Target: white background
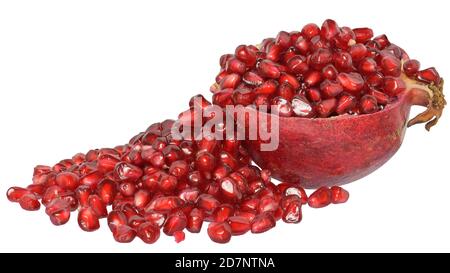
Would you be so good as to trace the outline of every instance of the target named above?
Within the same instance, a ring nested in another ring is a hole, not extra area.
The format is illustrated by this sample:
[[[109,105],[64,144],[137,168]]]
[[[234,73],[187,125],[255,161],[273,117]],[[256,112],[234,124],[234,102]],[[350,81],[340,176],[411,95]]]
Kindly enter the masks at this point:
[[[446,112],[437,126],[427,133],[421,125],[410,128],[399,152],[383,167],[369,176],[347,186],[352,196],[347,204],[316,210],[304,207],[304,220],[299,225],[289,225],[279,222],[276,228],[264,234],[235,237],[229,244],[220,245],[210,242],[205,228],[201,234],[187,234],[185,242],[177,245],[172,238],[164,236],[154,245],[146,245],[137,239],[131,244],[117,244],[103,221],[101,230],[89,234],[78,229],[75,213],[67,225],[58,228],[51,224],[42,209],[38,212],[25,212],[16,204],[8,202],[4,194],[10,185],[29,185],[34,164],[53,164],[78,152],[85,152],[90,148],[115,146],[127,142],[129,138],[152,123],[177,116],[185,108],[190,97],[198,92],[210,96],[208,89],[219,69],[218,62],[220,54],[234,52],[236,45],[257,43],[266,37],[275,36],[279,30],[300,30],[305,23],[314,22],[320,25],[325,18],[334,18],[339,24],[354,27],[371,26],[376,34],[387,33],[390,40],[405,48],[411,57],[419,59],[424,67],[435,66],[444,78],[449,78],[448,43],[449,9],[447,1],[378,1],[374,2],[312,1],[109,1],[0,1],[0,119],[1,123],[0,186],[0,251],[7,252],[104,252],[301,252],[450,251],[450,186],[448,157],[449,147],[450,118]],[[413,115],[423,109],[413,109]]]

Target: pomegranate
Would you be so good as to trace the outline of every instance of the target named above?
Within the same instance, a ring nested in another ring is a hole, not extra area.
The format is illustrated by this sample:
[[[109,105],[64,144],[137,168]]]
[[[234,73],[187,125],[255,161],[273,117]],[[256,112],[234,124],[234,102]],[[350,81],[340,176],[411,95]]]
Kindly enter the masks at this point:
[[[258,165],[271,171],[274,178],[282,180],[295,181],[308,188],[316,188],[352,182],[372,172],[388,161],[400,147],[407,127],[426,122],[425,128],[428,130],[437,123],[446,104],[443,93],[443,80],[434,67],[421,69],[419,61],[410,58],[402,48],[390,42],[386,35],[373,36],[373,29],[339,27],[335,21],[327,19],[321,27],[309,23],[301,31],[288,34],[280,32],[277,37],[288,35],[290,39],[281,40],[269,38],[256,47],[240,45],[232,57],[245,62],[244,78],[234,77],[233,84],[223,88],[219,80],[212,87],[213,103],[223,106],[230,104],[247,106],[247,111],[258,111],[262,105],[270,104],[274,106],[271,113],[260,112],[260,118],[271,120],[272,115],[279,115],[279,147],[272,151],[261,151],[259,139],[246,141],[246,145],[252,158]],[[224,92],[234,95],[244,89],[251,90],[257,95],[243,103],[238,100],[217,100]],[[407,122],[411,105],[418,105],[428,107],[425,112]],[[257,57],[255,62],[246,63],[239,53],[254,51]],[[222,65],[220,75],[226,79],[230,73]]]

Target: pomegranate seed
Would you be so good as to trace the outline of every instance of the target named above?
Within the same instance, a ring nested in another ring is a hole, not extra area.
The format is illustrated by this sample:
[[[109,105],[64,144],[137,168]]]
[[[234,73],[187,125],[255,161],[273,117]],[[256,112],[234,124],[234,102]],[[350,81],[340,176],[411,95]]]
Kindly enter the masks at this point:
[[[373,36],[373,32],[372,29],[368,28],[354,28],[353,31],[355,35],[355,39],[357,43],[365,43],[370,40]]]
[[[256,63],[256,55],[255,51],[251,50],[250,49],[250,48],[244,45],[241,45],[236,48],[235,53],[236,57],[240,60],[244,62],[249,67],[253,67]]]
[[[227,222],[230,226],[231,234],[235,236],[240,235],[242,235],[246,233],[250,230],[251,226],[249,219],[245,217],[239,216],[232,216],[228,218]]]
[[[333,60],[335,67],[340,71],[348,71],[352,69],[353,63],[352,58],[350,54],[346,52],[339,52],[334,54]]]
[[[35,194],[31,193],[26,193],[20,197],[19,201],[18,201],[23,210],[34,211],[39,210],[41,204]]]
[[[329,188],[325,187],[321,187],[311,194],[308,199],[308,205],[313,208],[321,208],[327,206],[331,203],[331,192]]]
[[[389,100],[389,96],[386,94],[382,92],[372,88],[367,92],[367,94],[372,96],[376,98],[378,104],[382,105],[386,105],[387,104]]]
[[[119,186],[119,190],[122,195],[128,197],[133,196],[137,190],[135,183],[133,182],[125,181],[127,182],[122,182]]]
[[[406,90],[406,86],[402,79],[398,78],[390,77],[385,77],[384,81],[384,85],[383,89],[385,93],[386,93],[392,97],[397,95],[405,90]]]
[[[290,102],[285,99],[281,97],[276,97],[272,99],[271,104],[276,107],[275,108],[274,114],[284,117],[289,117],[293,115],[293,110],[291,105]]]
[[[408,77],[412,77],[416,75],[420,68],[420,62],[416,60],[412,59],[407,61],[403,64],[403,70]]]
[[[333,186],[330,190],[331,190],[331,203],[335,204],[346,203],[349,198],[349,192],[342,188],[337,186]]]
[[[199,197],[197,202],[198,208],[209,214],[211,214],[220,204],[220,202],[210,194],[201,194]]]
[[[214,221],[217,222],[223,222],[225,221],[234,214],[234,207],[229,204],[221,204],[220,206],[215,209],[213,213]]]
[[[246,106],[252,104],[254,100],[256,95],[253,91],[253,90],[246,88],[239,88],[234,91],[232,97],[233,102],[237,105],[241,105]]]
[[[130,227],[134,229],[136,229],[141,225],[147,221],[141,216],[139,215],[134,215],[130,217],[129,218],[127,222]]]
[[[378,106],[377,101],[375,97],[370,95],[364,95],[360,100],[359,105],[360,103],[360,108],[362,113],[369,114],[377,111],[378,110]]]
[[[100,218],[106,217],[108,215],[107,211],[106,206],[103,202],[99,196],[94,194],[94,195],[89,196],[88,200],[88,204],[90,208],[94,211],[96,215]]]
[[[241,79],[240,75],[235,73],[233,73],[228,75],[227,75],[221,80],[219,84],[221,89],[226,89],[228,88],[235,89],[238,85],[240,83]]]
[[[260,76],[254,72],[250,71],[246,73],[245,73],[242,79],[243,82],[249,85],[256,86],[257,86],[261,85],[264,81],[264,79]]]
[[[187,223],[187,219],[185,215],[182,211],[177,211],[177,212],[170,214],[167,218],[165,223],[163,227],[163,232],[167,235],[172,236],[176,231],[180,231],[186,228]]]
[[[369,75],[375,73],[377,70],[377,63],[371,58],[365,58],[360,62],[359,66],[359,70],[362,74],[367,75]]]
[[[117,193],[116,184],[114,181],[108,179],[104,179],[97,185],[97,189],[96,191],[98,195],[101,199],[106,205],[110,205],[113,203],[116,193]]]
[[[213,171],[216,165],[214,156],[208,152],[205,151],[203,152],[198,153],[195,162],[196,168],[201,171]]]
[[[147,207],[146,206],[146,211],[153,211],[157,212],[166,213],[178,208],[179,208],[184,204],[183,200],[176,196],[162,196],[164,197],[159,197],[151,201]]]
[[[331,51],[327,49],[320,48],[310,56],[309,65],[315,69],[319,70],[326,66],[327,64],[331,63],[333,59],[333,55]]]
[[[149,222],[147,222],[140,225],[137,230],[137,235],[144,243],[151,244],[155,243],[159,238],[160,236],[160,231],[159,227]]]
[[[104,177],[101,173],[97,171],[92,171],[94,172],[89,173],[80,178],[80,184],[89,186],[90,188],[94,190],[97,186],[98,184]]]
[[[176,231],[173,235],[175,239],[175,242],[178,243],[179,243],[185,240],[185,233],[182,231]]]
[[[19,201],[23,195],[31,193],[30,192],[30,190],[19,187],[11,187],[7,190],[7,194],[6,194],[9,201],[14,202],[19,202]]]
[[[263,60],[257,64],[258,71],[265,77],[276,79],[280,77],[281,73],[278,67],[271,61],[267,60]]]
[[[326,40],[330,40],[339,33],[339,28],[336,22],[330,19],[326,19],[322,25],[320,34],[322,38]]]
[[[307,204],[308,198],[308,197],[305,191],[302,187],[294,185],[287,185],[285,189],[282,192],[284,196],[289,196],[293,195],[299,197],[301,201],[302,204]]]
[[[295,49],[297,49],[300,54],[305,55],[311,50],[311,45],[310,41],[306,40],[308,39],[301,36],[295,41],[294,45]]]
[[[384,81],[384,76],[380,73],[377,72],[377,73],[372,74],[366,77],[367,84],[372,87],[379,87],[383,85]]]
[[[68,222],[70,218],[70,207],[69,203],[65,200],[59,199],[55,199],[47,206],[45,211],[47,215],[49,215],[50,219],[53,224],[57,226],[62,225]]]
[[[340,96],[338,100],[336,109],[336,113],[340,115],[346,113],[352,109],[356,106],[356,99],[355,97],[348,94],[344,94]]]
[[[279,83],[273,80],[267,80],[261,85],[254,89],[256,95],[257,94],[261,94],[268,95],[272,94],[276,91]]]
[[[320,82],[321,78],[321,73],[318,71],[314,71],[316,70],[308,72],[305,76],[304,81],[304,82],[308,87],[312,87],[317,85]]]
[[[269,44],[268,44],[265,51],[266,55],[266,59],[271,61],[276,62],[279,60],[281,53],[281,52],[283,48],[279,45],[278,45],[273,42]]]
[[[350,72],[352,73],[339,73],[337,77],[337,80],[345,90],[353,94],[356,94],[361,91],[364,86],[364,80],[360,74],[355,72]]]
[[[99,229],[100,225],[99,223],[99,219],[97,215],[92,208],[88,207],[84,207],[86,208],[81,208],[78,215],[78,223],[81,229],[88,232],[94,231],[98,229]]]
[[[113,155],[107,154],[102,154],[98,156],[97,163],[97,168],[100,172],[105,173],[107,173],[114,170],[115,165],[119,162],[120,162],[120,159],[117,157]]]
[[[46,188],[41,184],[30,184],[32,185],[28,185],[26,189],[30,192],[34,194],[38,197],[38,199],[42,198],[42,197],[45,192]]]
[[[311,38],[320,34],[320,29],[317,25],[313,23],[309,23],[303,27],[301,32],[304,37],[308,39],[312,39]]]
[[[333,80],[335,80],[338,73],[337,69],[331,64],[327,64],[322,70],[322,75],[324,79]]]
[[[335,110],[337,106],[337,99],[335,98],[331,98],[322,101],[316,105],[316,109],[315,110],[319,115],[320,117],[324,118],[330,116]]]
[[[299,96],[297,96],[293,98],[291,103],[293,112],[298,116],[303,117],[310,118],[308,117],[313,117],[315,114],[314,110],[310,103],[308,102],[306,98]]]
[[[339,83],[328,81],[330,80],[326,80],[321,83],[320,88],[322,92],[327,98],[331,98],[335,97],[340,94],[343,90],[343,88]]]
[[[246,64],[238,59],[233,57],[229,59],[228,60],[226,64],[225,69],[228,73],[236,73],[241,75],[245,73],[246,71]]]
[[[272,215],[268,213],[264,213],[259,215],[254,218],[251,224],[251,232],[254,233],[262,233],[267,231],[276,226],[276,221]]]
[[[145,220],[154,224],[161,228],[165,222],[166,218],[166,214],[159,213],[155,212],[151,212],[149,213],[145,213],[144,218]]]
[[[280,46],[281,48],[286,49],[291,45],[290,43],[291,41],[289,33],[285,31],[280,31],[275,39],[275,44]]]
[[[309,101],[313,102],[317,102],[321,101],[321,96],[320,91],[316,88],[308,88],[307,90],[306,88],[305,94]]]
[[[134,229],[127,225],[119,225],[114,229],[113,234],[114,240],[120,243],[129,243],[133,241],[136,236],[136,232]]]
[[[69,172],[60,172],[56,177],[56,182],[61,188],[69,190],[74,190],[78,187],[79,183],[79,178],[76,174]]]
[[[400,60],[395,57],[395,56],[388,54],[383,57],[382,57],[380,66],[385,76],[390,76],[396,77],[400,76],[401,72],[401,64]]]
[[[379,44],[380,47],[378,48],[383,49],[390,45],[390,41],[388,39],[386,35],[383,34],[378,36],[374,38],[373,37],[373,41]]]
[[[419,80],[428,83],[433,83],[437,86],[440,84],[441,80],[439,73],[438,73],[434,67],[432,67],[418,72],[417,77]]]
[[[301,209],[302,203],[299,199],[295,199],[291,198],[289,202],[285,201],[284,208],[282,214],[282,220],[287,223],[297,223],[301,222],[302,218],[302,213]]]
[[[349,52],[354,62],[358,62],[364,58],[367,54],[367,49],[363,44],[359,43],[356,44],[351,46],[349,50]]]
[[[55,185],[48,188],[47,189],[44,194],[42,198],[42,204],[45,206],[49,204],[53,200],[62,196],[67,193],[59,186]]]
[[[109,227],[111,231],[113,231],[118,227],[123,225],[127,225],[128,222],[126,217],[124,213],[120,211],[114,210],[108,214],[107,219],[108,227]]]
[[[207,231],[209,236],[211,240],[217,243],[228,243],[231,239],[231,229],[230,225],[226,222],[222,222],[218,223],[214,222],[211,222],[208,227]]]
[[[194,208],[190,213],[188,217],[187,218],[187,223],[186,227],[189,232],[194,233],[199,233],[202,227],[204,218],[204,214],[203,211],[197,208]]]
[[[278,203],[273,197],[269,196],[265,196],[260,199],[258,209],[258,213],[261,214],[267,212],[275,212],[278,208]]]
[[[76,198],[77,198],[81,207],[85,207],[88,206],[88,199],[92,191],[90,187],[86,185],[80,185],[75,191]]]

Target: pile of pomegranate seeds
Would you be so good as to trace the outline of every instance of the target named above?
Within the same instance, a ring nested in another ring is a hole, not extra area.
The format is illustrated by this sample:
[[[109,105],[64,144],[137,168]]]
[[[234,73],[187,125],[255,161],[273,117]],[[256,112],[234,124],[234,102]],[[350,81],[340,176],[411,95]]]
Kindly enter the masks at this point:
[[[25,188],[11,187],[7,192],[8,200],[19,203],[24,210],[39,210],[41,203],[45,206],[45,211],[54,225],[62,225],[68,222],[72,212],[77,211],[77,222],[83,231],[94,231],[100,228],[100,219],[105,218],[116,242],[127,243],[133,241],[136,236],[146,243],[151,244],[159,240],[161,228],[166,235],[173,236],[176,242],[182,242],[185,237],[184,229],[194,234],[200,232],[204,222],[209,222],[207,232],[212,241],[219,243],[226,243],[234,236],[245,234],[249,231],[253,233],[261,233],[273,228],[280,219],[287,223],[299,223],[302,219],[302,206],[306,204],[314,208],[346,202],[349,196],[348,192],[339,187],[321,188],[308,197],[304,189],[293,183],[281,183],[276,185],[271,181],[270,172],[251,165],[250,157],[239,141],[234,139],[218,140],[211,137],[204,137],[200,140],[180,140],[172,135],[171,130],[174,121],[168,120],[152,125],[145,131],[132,138],[128,144],[110,148],[91,150],[84,154],[78,153],[70,159],[63,160],[52,167],[39,165],[34,168],[33,183]],[[203,98],[203,107],[211,107],[209,102]]]
[[[306,24],[301,31],[286,32],[281,30],[275,38],[264,39],[260,45],[238,46],[234,54],[225,54],[220,59],[221,72],[216,76],[216,82],[211,88],[213,94],[213,103],[221,106],[230,105],[274,105],[275,114],[285,117],[295,116],[309,118],[318,117],[322,118],[345,114],[367,114],[377,112],[396,99],[398,95],[406,89],[405,77],[438,86],[442,80],[434,67],[419,71],[420,63],[416,60],[410,60],[405,51],[389,41],[385,34],[374,37],[372,28],[359,28],[339,27],[335,21],[328,19],[319,27],[315,24]]]

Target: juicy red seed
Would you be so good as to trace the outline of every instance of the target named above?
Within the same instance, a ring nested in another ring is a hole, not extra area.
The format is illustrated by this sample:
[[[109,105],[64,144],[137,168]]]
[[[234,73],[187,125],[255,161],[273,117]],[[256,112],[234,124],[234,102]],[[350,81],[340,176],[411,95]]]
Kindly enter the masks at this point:
[[[355,107],[357,101],[355,97],[351,95],[347,94],[343,94],[343,95],[339,97],[337,104],[336,111],[336,113],[340,115],[345,113],[349,111]]]
[[[231,231],[232,236],[242,235],[248,232],[251,228],[250,220],[248,218],[240,216],[233,216],[228,218],[227,223],[229,224]]]
[[[383,88],[384,92],[391,96],[395,96],[402,92],[406,89],[406,86],[403,80],[399,78],[389,77],[385,77],[384,82],[384,86]]]
[[[336,97],[338,95],[343,91],[343,88],[339,83],[330,81],[328,80],[326,80],[321,83],[320,88],[325,97],[330,98]]]
[[[271,214],[267,213],[264,213],[259,215],[254,218],[251,224],[251,232],[254,233],[262,233],[267,231],[275,227],[276,223],[275,219],[274,218]]]
[[[287,185],[287,186],[282,192],[284,196],[288,196],[292,195],[297,196],[300,198],[302,204],[306,204],[308,200],[308,197],[305,190],[301,187],[296,185]]]
[[[308,39],[301,36],[295,41],[294,45],[295,49],[297,49],[300,54],[305,55],[311,50],[311,45],[310,41],[306,40]]]
[[[359,65],[359,70],[362,74],[367,75],[375,73],[377,70],[377,65],[376,61],[371,58],[366,58],[362,60]]]
[[[315,114],[314,110],[312,106],[308,101],[306,98],[300,96],[296,96],[292,99],[291,106],[292,104],[292,109],[296,116],[308,118],[313,117]]]
[[[201,194],[198,199],[197,204],[199,209],[203,210],[204,212],[211,213],[220,205],[220,202],[210,194]]]
[[[272,99],[271,104],[275,107],[274,112],[274,114],[284,117],[289,117],[293,115],[293,111],[291,103],[285,99],[281,97],[276,97]]]
[[[155,243],[159,238],[160,236],[160,231],[159,227],[152,223],[148,222],[147,222],[140,225],[137,230],[137,235],[144,243],[151,244]]]
[[[300,87],[300,83],[299,82],[295,77],[291,75],[286,73],[282,73],[279,79],[279,81],[280,85],[287,84],[288,84],[295,90],[296,90]]]
[[[441,80],[439,73],[438,73],[434,67],[432,67],[418,72],[417,77],[419,80],[428,83],[433,83],[437,86],[440,84]]]
[[[359,43],[358,44],[352,45],[349,50],[349,52],[351,56],[353,61],[357,62],[363,59],[367,54],[367,48],[363,44]]]
[[[23,210],[34,211],[39,210],[41,204],[40,203],[36,195],[32,193],[26,193],[28,194],[24,194],[18,201]]]
[[[326,65],[332,62],[333,58],[333,56],[332,52],[328,49],[324,49],[320,48],[310,56],[309,63],[309,65],[315,69],[316,69],[320,70],[321,69]]]
[[[196,107],[201,109],[205,109],[208,106],[212,104],[202,95],[200,94],[197,95],[192,97],[191,98],[189,102],[189,107]]]
[[[266,52],[266,59],[271,61],[276,62],[279,60],[281,53],[283,49],[280,45],[276,44],[274,42],[267,45]]]
[[[89,232],[97,230],[100,226],[99,219],[97,215],[92,208],[88,207],[84,208],[81,208],[78,215],[78,223],[81,229],[85,231]]]
[[[158,227],[162,227],[166,219],[166,214],[164,214],[156,212],[148,212],[150,213],[145,213],[144,218],[145,220],[158,226]]]
[[[333,60],[335,67],[340,71],[348,71],[352,69],[353,63],[352,58],[350,54],[346,52],[339,52],[334,54]]]
[[[7,191],[6,195],[7,195],[8,200],[12,202],[19,202],[20,199],[23,195],[31,193],[30,192],[30,190],[24,188],[18,187],[10,187]]]
[[[129,243],[133,241],[136,236],[136,230],[127,225],[119,225],[114,229],[113,234],[114,240],[120,243]]]
[[[176,231],[173,235],[175,239],[175,242],[178,243],[179,243],[185,240],[185,233],[182,231]]]
[[[226,222],[222,222],[218,223],[214,222],[211,222],[208,227],[207,231],[209,236],[211,240],[217,243],[226,243],[230,241],[231,239],[231,229],[230,225]]]
[[[327,64],[322,70],[322,74],[323,78],[330,80],[335,80],[338,73],[337,69],[331,64]]]
[[[364,95],[360,100],[359,105],[360,103],[360,109],[362,113],[369,114],[377,111],[378,110],[378,106],[377,101],[375,97],[370,95]]]
[[[291,41],[289,33],[285,31],[280,31],[275,39],[275,44],[280,46],[280,47],[285,49],[289,47],[290,47],[290,43]]]
[[[88,205],[88,199],[92,191],[90,187],[85,185],[80,185],[75,191],[76,198],[77,198],[81,207],[89,206]]]
[[[254,89],[255,94],[261,94],[268,95],[272,94],[276,91],[279,83],[273,80],[268,80],[264,82],[261,85]]]
[[[390,76],[396,77],[400,76],[401,72],[401,64],[400,60],[395,57],[395,56],[388,54],[383,57],[382,57],[380,66],[385,76]]]
[[[315,109],[319,116],[323,118],[328,117],[334,112],[337,106],[337,99],[335,98],[331,98],[322,101],[316,105]]]
[[[264,79],[256,73],[251,71],[249,71],[243,75],[242,81],[249,85],[256,86],[257,86],[261,85],[264,81]]]
[[[127,219],[124,213],[120,211],[114,210],[108,214],[107,220],[108,226],[112,232],[113,231],[119,226],[124,225],[125,225],[128,223]]]
[[[98,184],[104,177],[101,173],[97,171],[92,171],[94,172],[89,173],[80,178],[80,184],[89,186],[92,190],[95,190]]]
[[[383,49],[390,45],[391,44],[386,35],[383,34],[378,36],[374,38],[373,37],[373,41],[379,44],[379,48],[382,49]]]
[[[368,28],[354,28],[353,31],[355,35],[355,39],[357,43],[365,43],[370,40],[373,36],[373,32],[372,29]]]
[[[408,77],[412,77],[416,75],[420,68],[420,62],[414,59],[413,59],[406,61],[403,65],[403,70]]]
[[[98,156],[97,163],[97,168],[100,172],[105,173],[107,173],[114,170],[115,165],[119,162],[120,162],[120,159],[117,157],[113,155],[107,154],[102,154]]]
[[[79,183],[79,178],[76,174],[69,172],[61,172],[63,173],[59,173],[56,177],[56,182],[61,188],[69,190],[74,190],[78,187]]]
[[[92,209],[98,217],[99,218],[103,218],[107,216],[108,215],[106,206],[103,202],[99,196],[94,194],[94,195],[89,196],[88,200],[88,204],[91,209],[92,207]]]
[[[146,211],[154,211],[164,213],[166,213],[178,208],[179,208],[184,204],[183,200],[176,196],[163,196],[152,200],[146,208]]]
[[[102,181],[97,185],[97,193],[101,199],[106,205],[110,205],[112,204],[117,193],[116,184],[113,180],[106,179]]]
[[[187,218],[187,221],[186,228],[189,232],[194,233],[199,233],[201,230],[203,223],[204,219],[204,215],[203,211],[197,208],[194,208],[190,213]]]
[[[324,21],[324,22],[322,25],[320,34],[322,38],[326,40],[330,40],[339,33],[339,28],[337,24],[334,20],[328,19]]]
[[[252,104],[255,98],[255,94],[256,95],[253,91],[253,90],[246,88],[237,88],[233,93],[232,99],[233,99],[234,104],[246,106]]]
[[[126,181],[124,182],[123,182],[119,185],[119,189],[120,193],[124,196],[129,197],[134,195],[137,189],[135,184],[134,182]]]
[[[241,80],[241,78],[239,74],[233,73],[232,74],[226,75],[220,82],[220,88],[223,89],[231,88],[232,89],[236,88],[239,84]]]
[[[129,216],[127,223],[128,225],[134,229],[136,229],[142,224],[146,222],[146,219],[139,215],[134,215],[130,217]]]
[[[196,168],[201,171],[213,171],[215,167],[216,163],[216,160],[214,156],[210,153],[205,151],[198,154],[197,154],[195,162]]]
[[[230,177],[226,177],[219,182],[220,188],[220,192],[223,198],[228,201],[232,202],[236,202],[242,198],[242,194],[239,190],[237,186],[235,181],[231,178]]]
[[[309,23],[303,27],[301,32],[304,37],[308,39],[312,39],[311,38],[320,34],[320,29],[317,25],[313,23]]]
[[[225,70],[229,73],[236,73],[241,75],[245,73],[246,71],[246,64],[236,58],[230,58],[227,62],[225,68]]]
[[[276,79],[280,77],[281,73],[278,67],[271,61],[267,60],[263,60],[257,64],[258,71],[264,76],[269,78]]]
[[[295,94],[295,91],[289,83],[286,82],[278,86],[277,95],[288,101],[291,101]]]
[[[333,186],[330,190],[331,190],[331,202],[334,204],[346,203],[349,198],[349,192],[342,188],[337,186]]]
[[[316,102],[322,101],[321,100],[321,96],[320,91],[316,88],[308,88],[307,90],[306,88],[305,94],[309,101]]]
[[[386,94],[382,92],[372,88],[366,93],[376,98],[378,104],[382,105],[386,105],[387,104],[389,100],[389,96]]]
[[[287,206],[283,211],[282,216],[282,220],[287,223],[297,223],[301,222],[302,218],[302,213],[301,206],[302,206],[301,202],[290,202]]]
[[[187,219],[185,215],[182,211],[177,211],[177,212],[170,214],[167,218],[165,223],[163,227],[163,232],[167,235],[172,236],[176,231],[180,231],[186,228],[187,223]]]
[[[42,198],[42,204],[45,206],[55,199],[60,197],[66,193],[60,186],[56,185],[49,187],[45,192]]]
[[[258,208],[258,213],[261,214],[267,212],[275,212],[278,208],[278,203],[273,197],[269,196],[265,196],[260,199],[260,200]]]
[[[32,185],[28,185],[26,189],[32,193],[33,193],[39,198],[41,198],[45,192],[46,188],[44,185],[40,184],[30,184]]]
[[[317,85],[320,82],[321,78],[321,73],[318,71],[314,70],[307,73],[304,78],[304,82],[308,87],[312,87]]]
[[[321,208],[327,206],[331,203],[331,192],[329,188],[327,187],[321,187],[311,194],[308,199],[308,205],[313,208]]]
[[[384,81],[384,77],[381,73],[377,72],[377,73],[372,74],[366,77],[366,81],[369,86],[374,87],[379,87],[383,85]]]
[[[213,213],[215,223],[216,222],[223,222],[227,220],[228,218],[234,214],[234,207],[229,204],[221,204],[220,206],[215,209]]]
[[[62,225],[68,222],[70,218],[70,206],[68,202],[64,200],[60,199],[55,199],[47,206],[45,211],[47,215],[49,215],[51,221],[54,225],[59,226],[57,225]]]
[[[256,61],[256,55],[255,51],[251,50],[251,48],[247,46],[243,45],[241,45],[236,48],[235,53],[236,57],[240,60],[244,62],[248,67],[252,67],[255,65]]]
[[[337,76],[337,80],[345,90],[353,94],[356,94],[363,89],[364,85],[364,80],[360,74],[358,73],[353,72],[349,73],[341,73]]]

